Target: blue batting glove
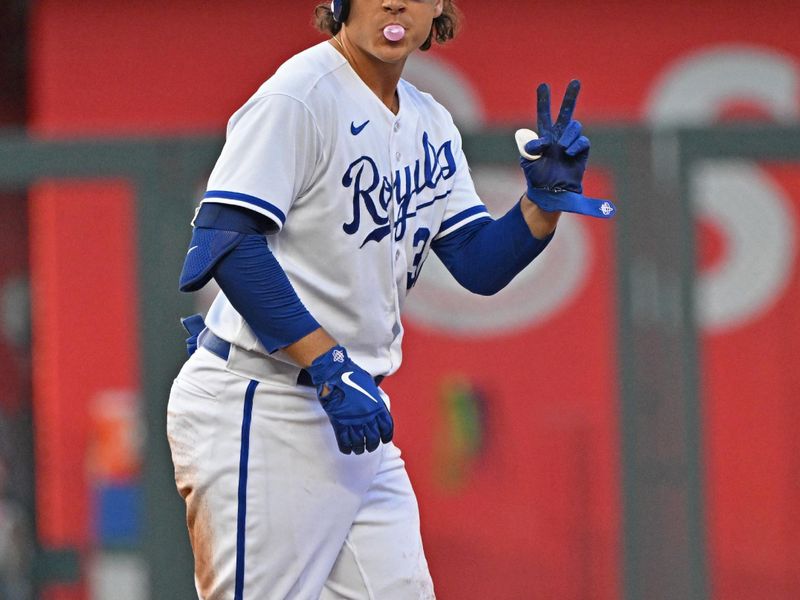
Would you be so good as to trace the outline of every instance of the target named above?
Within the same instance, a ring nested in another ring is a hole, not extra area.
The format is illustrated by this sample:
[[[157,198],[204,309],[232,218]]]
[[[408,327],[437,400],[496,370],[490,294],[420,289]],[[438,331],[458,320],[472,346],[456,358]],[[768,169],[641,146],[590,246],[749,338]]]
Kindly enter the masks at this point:
[[[557,211],[573,212],[607,219],[615,214],[616,208],[610,201],[584,197],[582,183],[591,145],[589,139],[583,135],[581,123],[572,119],[580,87],[579,80],[572,80],[568,86],[555,125],[551,121],[549,85],[542,83],[537,89],[537,122],[539,138],[529,141],[523,148],[527,154],[540,156],[534,161],[522,156],[520,162],[528,185],[527,197],[543,210],[550,212]]]
[[[381,397],[379,390],[370,374],[358,366],[349,358],[345,349],[340,346],[336,346],[314,360],[311,366],[307,369],[316,388],[318,397],[331,422],[340,451],[345,454],[362,454],[365,449],[369,452],[376,450],[380,442],[389,443],[393,436],[393,420]]]

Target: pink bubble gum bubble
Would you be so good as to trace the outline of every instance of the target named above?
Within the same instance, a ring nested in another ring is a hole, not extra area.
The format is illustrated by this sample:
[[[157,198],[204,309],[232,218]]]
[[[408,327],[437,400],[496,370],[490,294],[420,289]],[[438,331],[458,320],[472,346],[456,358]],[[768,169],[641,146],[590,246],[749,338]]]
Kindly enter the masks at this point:
[[[388,40],[393,42],[397,42],[403,39],[405,35],[405,30],[402,26],[398,25],[387,25],[383,31],[384,37]]]

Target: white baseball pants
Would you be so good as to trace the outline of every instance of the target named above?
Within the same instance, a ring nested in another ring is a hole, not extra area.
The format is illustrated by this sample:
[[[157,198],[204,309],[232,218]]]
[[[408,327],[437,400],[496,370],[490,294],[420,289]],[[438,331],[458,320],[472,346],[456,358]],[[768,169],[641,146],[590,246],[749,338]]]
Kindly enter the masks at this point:
[[[199,598],[206,600],[271,600],[296,599],[413,600],[434,598],[433,587],[420,537],[418,507],[398,448],[390,443],[369,454],[343,455],[338,451],[333,431],[313,389],[278,381],[259,381],[231,372],[230,364],[201,347],[186,363],[172,386],[168,409],[168,433],[178,490],[186,502],[188,527],[195,559],[195,581]]]

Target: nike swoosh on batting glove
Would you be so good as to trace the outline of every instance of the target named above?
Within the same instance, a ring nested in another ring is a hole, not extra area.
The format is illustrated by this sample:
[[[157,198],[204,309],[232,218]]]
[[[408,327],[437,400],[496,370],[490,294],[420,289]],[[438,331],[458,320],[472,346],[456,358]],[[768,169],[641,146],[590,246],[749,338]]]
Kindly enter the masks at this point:
[[[540,137],[527,142],[520,153],[536,157],[532,160],[523,155],[519,160],[528,186],[527,197],[544,211],[563,211],[589,215],[600,218],[611,218],[617,209],[610,201],[583,196],[582,180],[588,160],[591,145],[589,139],[582,134],[582,125],[572,117],[580,88],[580,82],[574,79],[568,86],[555,124],[552,123],[550,111],[550,90],[546,83],[537,88],[537,124]]]
[[[319,400],[329,419],[333,428],[339,449],[343,454],[361,454],[366,450],[371,452],[377,449],[381,441],[386,444],[391,441],[393,434],[393,420],[381,397],[379,390],[371,375],[351,361],[343,347],[336,346],[314,360],[311,366],[307,369],[316,388]]]

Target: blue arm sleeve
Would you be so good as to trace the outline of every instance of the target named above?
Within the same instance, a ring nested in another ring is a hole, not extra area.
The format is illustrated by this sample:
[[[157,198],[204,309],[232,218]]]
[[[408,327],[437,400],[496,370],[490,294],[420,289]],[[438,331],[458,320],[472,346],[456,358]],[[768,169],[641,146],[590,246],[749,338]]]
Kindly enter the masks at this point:
[[[264,346],[271,353],[297,341],[320,327],[298,297],[288,278],[270,249],[264,236],[256,235],[245,235],[244,239],[216,265],[213,276],[230,302],[242,316]]]
[[[488,296],[496,293],[502,289],[546,248],[554,234],[542,240],[534,237],[524,219],[520,206],[517,202],[508,213],[498,220],[482,219],[468,224],[448,235],[433,242],[431,247],[458,283],[471,292]]]
[[[263,232],[266,225],[263,218],[251,211],[217,204],[203,204],[195,220],[195,228],[186,264],[197,263],[200,256],[206,264],[190,269],[184,268],[187,281],[192,281],[193,285],[181,285],[184,291],[199,289],[192,276],[196,271],[205,273],[209,279],[212,275],[232,305],[242,316],[270,354],[297,341],[321,327],[301,302],[284,271],[270,250]]]

